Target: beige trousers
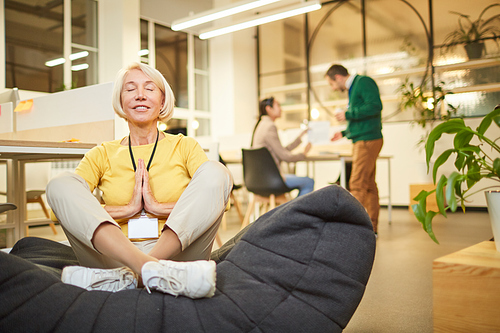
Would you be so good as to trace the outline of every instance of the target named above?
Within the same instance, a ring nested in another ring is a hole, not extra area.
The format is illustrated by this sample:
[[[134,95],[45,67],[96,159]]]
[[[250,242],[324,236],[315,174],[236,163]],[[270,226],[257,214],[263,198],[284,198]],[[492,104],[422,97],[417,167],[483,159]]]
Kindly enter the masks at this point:
[[[376,170],[376,161],[383,145],[383,139],[376,139],[378,140],[362,141],[358,141],[353,144],[353,157],[352,168],[349,185],[351,194],[366,208],[371,220],[375,232],[377,232],[379,212],[380,210],[378,188],[375,180]]]
[[[209,259],[212,247],[219,225],[228,202],[232,185],[232,178],[229,172],[221,163],[213,161],[207,161],[198,168],[187,187],[183,192],[167,220],[164,226],[173,230],[179,238],[183,251],[171,260],[186,261]],[[91,192],[87,183],[84,179],[74,173],[67,172],[59,175],[51,180],[47,186],[46,193],[48,202],[59,221],[81,265],[96,268],[116,268],[124,265],[99,253],[94,247],[91,241],[96,230],[102,223],[109,222],[119,226],[110,216]],[[133,242],[142,252],[147,253],[156,245],[157,239],[138,242]]]

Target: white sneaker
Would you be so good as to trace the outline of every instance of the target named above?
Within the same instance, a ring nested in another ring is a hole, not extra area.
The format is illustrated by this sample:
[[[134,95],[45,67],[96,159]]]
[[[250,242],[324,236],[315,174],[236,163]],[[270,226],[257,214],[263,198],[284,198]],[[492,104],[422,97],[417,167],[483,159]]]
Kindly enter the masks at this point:
[[[104,291],[115,292],[127,289],[135,289],[137,286],[137,276],[132,270],[127,267],[122,267],[114,269],[104,269],[90,268],[79,266],[68,266],[63,269],[61,279],[64,283],[74,285],[89,290],[100,290]]]
[[[216,270],[216,265],[214,261],[209,261],[203,260],[187,262],[179,262],[167,260],[161,260],[158,262],[151,261],[143,265],[142,270],[142,281],[149,293],[151,289],[156,290],[176,296],[181,295],[194,299],[206,297],[208,298],[213,296],[215,292]]]

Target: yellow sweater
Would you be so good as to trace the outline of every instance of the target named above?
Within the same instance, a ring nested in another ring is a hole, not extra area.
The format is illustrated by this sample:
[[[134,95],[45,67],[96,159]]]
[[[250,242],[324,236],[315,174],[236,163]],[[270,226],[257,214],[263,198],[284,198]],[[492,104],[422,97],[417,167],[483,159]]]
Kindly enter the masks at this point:
[[[192,138],[181,135],[174,135],[166,134],[165,138],[159,141],[149,171],[149,179],[152,192],[158,202],[176,202],[187,186],[198,167],[208,160],[206,155],[198,143]],[[106,205],[115,206],[122,206],[128,204],[131,198],[135,182],[135,175],[128,147],[120,144],[121,140],[105,142],[86,153],[75,172],[86,180],[92,192],[97,187],[103,192],[102,197]],[[153,144],[132,147],[133,154],[136,161],[140,158],[144,160],[147,166],[154,146]],[[124,234],[128,235],[127,219],[117,220],[120,225]],[[165,223],[165,219],[159,219],[159,234]]]

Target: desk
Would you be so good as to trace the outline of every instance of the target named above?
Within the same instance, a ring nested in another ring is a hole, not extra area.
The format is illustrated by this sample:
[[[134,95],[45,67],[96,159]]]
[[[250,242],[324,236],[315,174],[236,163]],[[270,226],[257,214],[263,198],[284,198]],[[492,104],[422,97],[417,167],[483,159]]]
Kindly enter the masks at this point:
[[[7,167],[7,201],[17,205],[18,209],[7,212],[7,219],[6,224],[0,225],[0,229],[14,229],[14,234],[7,238],[8,247],[24,236],[26,225],[45,224],[50,220],[43,219],[27,222],[26,219],[26,205],[25,164],[28,162],[34,162],[51,161],[63,159],[81,159],[85,153],[95,146],[95,144],[68,142],[51,142],[31,141],[9,140],[0,140],[0,159],[6,163]]]
[[[312,178],[314,178],[314,162],[327,162],[336,161],[340,162],[341,166],[341,186],[346,188],[346,174],[345,170],[346,166],[346,162],[352,162],[352,153],[343,152],[341,153],[309,154],[303,161],[309,163],[309,162],[313,164],[313,173]],[[391,224],[392,218],[391,184],[391,169],[390,164],[392,156],[383,155],[379,155],[377,160],[383,160],[387,162],[388,168],[388,174],[387,178],[388,186],[388,193],[387,197],[381,197],[388,200],[388,218],[389,224]],[[240,153],[239,155],[235,152],[220,152],[226,164],[238,163],[241,164],[242,162]]]
[[[348,153],[327,153],[323,154],[313,154],[307,155],[304,161],[308,163],[311,162],[313,165],[312,169],[313,171],[312,177],[314,180],[314,163],[324,161],[328,162],[333,161],[339,161],[341,165],[340,172],[340,185],[345,188],[347,184],[346,175],[346,162],[352,162],[352,154]],[[387,197],[379,197],[383,199],[388,199],[388,220],[390,225],[392,221],[392,212],[391,189],[391,169],[390,164],[392,156],[383,155],[379,155],[377,160],[384,160],[387,162],[388,168],[387,183],[388,181],[388,193]]]

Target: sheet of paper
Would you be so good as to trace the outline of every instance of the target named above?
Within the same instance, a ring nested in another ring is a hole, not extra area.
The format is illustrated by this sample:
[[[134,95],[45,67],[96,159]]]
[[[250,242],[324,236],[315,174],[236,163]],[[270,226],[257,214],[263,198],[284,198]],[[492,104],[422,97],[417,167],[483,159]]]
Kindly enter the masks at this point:
[[[158,218],[150,218],[146,216],[142,216],[135,219],[130,219],[128,223],[128,236],[130,239],[145,238],[158,238]]]
[[[22,112],[31,111],[31,109],[33,105],[33,99],[29,99],[29,100],[22,101],[18,104],[14,110],[14,112]]]
[[[330,143],[329,131],[330,123],[327,121],[310,121],[308,124],[309,129],[308,130],[308,141],[313,144],[326,144]]]

